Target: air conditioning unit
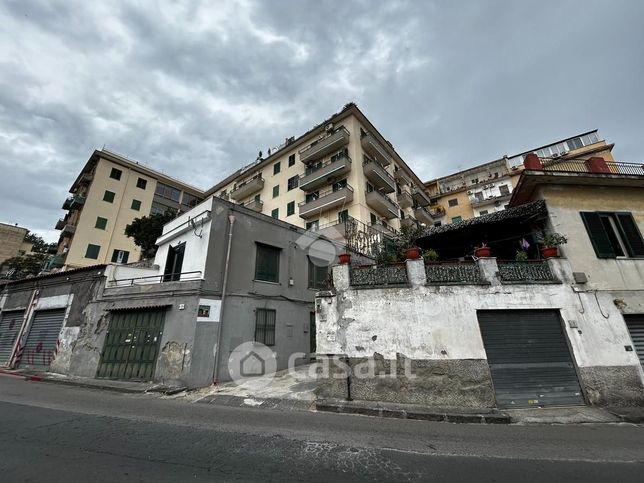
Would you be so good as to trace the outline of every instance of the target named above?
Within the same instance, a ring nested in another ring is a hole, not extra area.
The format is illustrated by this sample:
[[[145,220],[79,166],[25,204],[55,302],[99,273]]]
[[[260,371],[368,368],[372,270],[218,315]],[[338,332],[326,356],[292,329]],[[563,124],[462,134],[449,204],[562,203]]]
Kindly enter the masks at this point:
[[[561,156],[563,154],[559,153],[555,153],[550,157],[555,158],[557,158]]]
[[[469,195],[472,195],[473,193],[473,191],[469,190],[471,191],[467,191],[468,196]]]

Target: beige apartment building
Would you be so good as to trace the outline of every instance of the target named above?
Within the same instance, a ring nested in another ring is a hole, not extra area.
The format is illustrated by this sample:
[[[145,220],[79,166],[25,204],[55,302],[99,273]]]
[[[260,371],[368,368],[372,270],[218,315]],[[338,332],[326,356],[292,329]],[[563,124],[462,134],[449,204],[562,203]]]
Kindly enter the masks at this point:
[[[425,187],[431,199],[431,208],[445,215],[436,221],[435,225],[442,224],[457,223],[463,220],[503,210],[508,204],[523,168],[523,162],[527,154],[534,153],[551,165],[558,165],[562,171],[566,169],[566,160],[577,159],[587,159],[593,156],[600,156],[609,161],[613,160],[611,152],[614,144],[608,144],[600,138],[596,129],[509,157],[505,156],[499,159],[470,168],[450,175],[426,182]]]
[[[70,188],[71,196],[64,201],[63,208],[68,213],[56,223],[56,229],[61,230],[57,253],[57,261],[50,266],[65,266],[72,268],[112,262],[119,263],[137,262],[140,257],[140,250],[131,239],[125,236],[125,227],[136,218],[169,210],[176,212],[187,211],[203,199],[203,191],[107,150],[95,150]]]
[[[344,238],[350,245],[352,237],[365,239],[372,235],[392,235],[404,224],[418,222],[431,225],[435,218],[427,208],[430,202],[421,181],[389,143],[354,103],[349,103],[339,112],[296,139],[290,138],[262,158],[237,171],[207,191],[205,196],[214,195],[228,199],[260,212],[304,228],[316,230],[335,238]]]
[[[15,225],[0,223],[0,265],[10,258],[30,253],[32,248],[32,244],[23,240],[29,231],[28,229]]]

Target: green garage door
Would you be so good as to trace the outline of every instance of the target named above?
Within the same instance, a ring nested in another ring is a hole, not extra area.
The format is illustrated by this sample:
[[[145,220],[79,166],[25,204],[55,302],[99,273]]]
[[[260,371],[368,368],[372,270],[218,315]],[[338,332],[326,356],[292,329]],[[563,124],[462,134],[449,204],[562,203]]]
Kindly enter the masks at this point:
[[[15,342],[17,336],[23,321],[24,311],[20,310],[21,311],[7,311],[0,313],[0,366],[5,365],[9,362]]]
[[[557,310],[500,310],[498,311],[477,311],[478,319],[492,377],[498,406],[505,408],[584,405],[584,401],[571,355]]]
[[[111,313],[111,317],[97,373],[97,378],[123,379],[148,381],[153,378],[163,330],[165,309],[142,309],[139,310],[115,311]]]

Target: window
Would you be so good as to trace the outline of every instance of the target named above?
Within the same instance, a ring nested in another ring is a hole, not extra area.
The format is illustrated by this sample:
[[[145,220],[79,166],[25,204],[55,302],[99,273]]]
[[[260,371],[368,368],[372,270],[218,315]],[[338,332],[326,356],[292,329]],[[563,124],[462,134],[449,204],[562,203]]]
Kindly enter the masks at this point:
[[[294,214],[295,212],[295,203],[296,202],[292,201],[287,204],[287,216],[290,216]]]
[[[122,175],[122,171],[118,169],[113,167],[111,170],[110,174],[110,178],[117,180],[120,180]]]
[[[139,211],[141,207],[141,201],[134,199],[132,201],[131,208],[132,210]]]
[[[473,194],[475,195],[474,196],[477,201],[483,201],[484,197],[483,192],[477,192]]]
[[[472,179],[471,180],[471,184],[473,185],[478,183],[479,182],[479,178],[474,178]]]
[[[461,222],[462,221],[462,217],[460,216],[452,217],[452,219],[451,220],[453,224],[457,224]]]
[[[501,196],[509,195],[510,193],[510,191],[508,185],[500,185],[499,188]]]
[[[295,163],[295,154],[291,154],[288,159],[288,166],[290,167],[294,165]]]
[[[158,182],[155,190],[155,194],[162,197],[170,199],[175,202],[179,202],[181,194],[180,190],[167,185]]]
[[[111,261],[114,263],[123,263],[123,264],[127,263],[129,255],[129,251],[115,249],[112,256]]]
[[[317,259],[308,256],[308,288],[315,289],[323,289],[325,286],[328,273],[328,264],[325,260]]]
[[[137,188],[143,189],[145,190],[147,186],[147,180],[139,177],[136,184]]]
[[[487,215],[488,214],[488,210],[481,210],[479,214],[481,216]]]
[[[598,258],[635,257],[644,257],[644,242],[638,227],[630,212],[580,212],[581,216],[594,249]]]
[[[98,257],[100,250],[100,246],[92,244],[88,244],[86,251],[85,258],[94,259],[98,259]]]
[[[95,228],[104,230],[106,229],[107,221],[109,221],[105,218],[101,217],[97,217],[95,225]]]
[[[111,203],[113,203],[113,202],[115,198],[115,193],[108,190],[107,189],[104,193],[103,200],[104,201]]]
[[[441,221],[438,221],[434,222],[433,226],[440,226],[442,225]]]
[[[270,309],[257,308],[255,312],[256,314],[255,341],[263,344],[267,346],[271,346],[275,345],[276,310]]]
[[[332,187],[332,191],[335,192],[336,192],[347,187],[347,182],[346,178],[344,179],[333,183]]]
[[[183,195],[181,203],[184,207],[188,207],[191,208],[195,206],[199,203],[199,199],[197,197],[190,194],[184,192]]]
[[[279,196],[279,185],[275,185],[272,190],[272,194],[273,198],[275,198]]]
[[[316,192],[309,193],[305,195],[305,202],[308,203],[309,203],[318,199],[319,199],[319,191],[314,191]]]
[[[256,259],[255,276],[255,280],[278,283],[279,279],[279,266],[281,249],[276,247],[257,243]]]
[[[151,206],[150,213],[151,215],[156,214],[163,214],[167,212],[168,211],[177,212],[175,211],[177,210],[167,206],[160,203],[156,202],[153,201]]]
[[[288,179],[287,184],[287,190],[289,191],[298,187],[299,185],[299,176],[296,175]]]
[[[176,281],[180,280],[185,250],[185,242],[174,246],[169,246],[164,273],[163,282],[171,281]]]
[[[375,214],[371,213],[370,214],[370,221],[372,225],[377,224],[378,220],[378,218]]]
[[[349,218],[348,211],[349,210],[343,210],[338,213],[338,223],[343,223],[347,222]]]
[[[366,192],[369,193],[374,191],[375,189],[373,185],[368,182],[366,184]]]
[[[271,217],[275,219],[278,219],[279,217],[279,208],[276,208],[271,211]]]
[[[452,199],[448,200],[448,205],[449,207],[453,207],[458,205],[458,199],[454,198],[456,199]]]
[[[278,162],[273,165],[273,174],[276,175],[281,172],[281,164],[282,163]]]
[[[306,230],[315,231],[317,231],[319,227],[319,220],[314,220],[316,221],[307,222],[306,225]]]

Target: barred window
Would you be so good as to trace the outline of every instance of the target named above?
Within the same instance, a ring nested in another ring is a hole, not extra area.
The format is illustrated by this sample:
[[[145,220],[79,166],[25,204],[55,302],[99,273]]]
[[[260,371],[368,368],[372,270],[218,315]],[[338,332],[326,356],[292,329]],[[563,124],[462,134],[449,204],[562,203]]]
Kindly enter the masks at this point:
[[[271,309],[265,309],[257,308],[256,311],[255,340],[268,346],[275,346],[275,341],[276,310]]]

